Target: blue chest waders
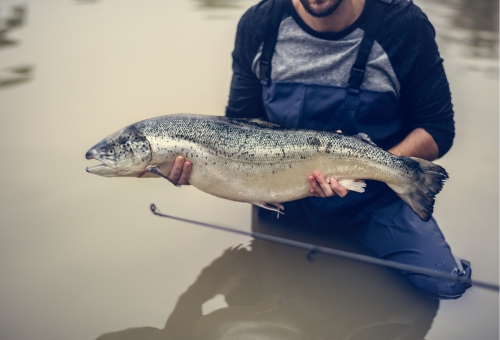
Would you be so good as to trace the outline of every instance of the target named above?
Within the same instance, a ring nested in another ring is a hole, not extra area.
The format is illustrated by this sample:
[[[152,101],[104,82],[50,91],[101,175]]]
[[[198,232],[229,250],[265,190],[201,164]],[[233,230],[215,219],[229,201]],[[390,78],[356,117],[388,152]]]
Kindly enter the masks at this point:
[[[363,27],[364,34],[346,87],[308,83],[278,82],[272,80],[272,59],[277,43],[286,0],[274,0],[271,21],[263,45],[259,65],[263,104],[269,120],[283,127],[330,131],[340,130],[347,135],[366,133],[380,147],[388,149],[401,141],[410,131],[405,124],[404,116],[397,98],[392,92],[380,92],[363,89],[362,85],[369,56],[385,11],[391,0],[376,0]],[[354,237],[380,257],[400,262],[434,268],[439,263],[445,262],[439,269],[450,273],[458,269],[450,249],[433,217],[429,222],[422,222],[404,202],[382,182],[368,181],[365,193],[350,192],[344,199],[337,196],[326,198],[309,197],[296,201],[284,203],[285,211],[284,222],[299,224],[318,231],[346,233]],[[411,274],[406,277],[411,283],[430,297],[439,298],[458,298],[468,287],[468,283],[452,284]],[[269,219],[276,218],[275,213],[260,209],[259,217]],[[470,275],[470,267],[464,262],[463,275]]]

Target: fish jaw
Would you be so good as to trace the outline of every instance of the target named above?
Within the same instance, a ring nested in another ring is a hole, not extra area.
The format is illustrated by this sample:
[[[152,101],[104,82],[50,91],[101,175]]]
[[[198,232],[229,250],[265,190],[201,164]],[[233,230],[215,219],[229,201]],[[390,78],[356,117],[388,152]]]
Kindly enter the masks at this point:
[[[86,171],[90,173],[106,177],[141,177],[152,158],[151,150],[149,142],[145,136],[133,125],[131,125],[109,136],[91,148],[86,154],[86,158],[90,160],[94,159],[99,161],[103,164],[96,165],[91,167],[87,167]]]
[[[145,168],[141,167],[137,168],[130,168],[126,169],[114,168],[103,163],[93,166],[85,168],[87,172],[93,174],[105,177],[142,177],[141,175],[145,173]]]
[[[98,165],[87,167],[86,170],[89,173],[94,174],[105,177],[116,177],[116,171],[112,168],[103,164],[98,164]]]

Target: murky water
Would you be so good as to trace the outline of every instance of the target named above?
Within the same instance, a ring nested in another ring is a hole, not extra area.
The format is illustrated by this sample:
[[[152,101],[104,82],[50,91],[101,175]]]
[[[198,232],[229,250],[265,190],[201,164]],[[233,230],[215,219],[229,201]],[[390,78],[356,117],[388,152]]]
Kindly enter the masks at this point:
[[[251,206],[217,199],[189,187],[178,189],[163,180],[108,179],[86,174],[84,152],[105,135],[138,120],[168,113],[186,112],[222,115],[229,91],[231,53],[237,21],[245,9],[256,1],[239,0],[112,0],[6,1],[0,2],[0,152],[2,158],[0,234],[0,339],[92,339],[113,331],[102,339],[184,339],[189,331],[198,339],[242,338],[249,333],[264,339],[391,339],[424,338],[431,340],[454,339],[498,339],[498,294],[472,288],[460,300],[437,303],[420,297],[386,270],[322,255],[310,263],[303,251],[200,228],[155,217],[148,208],[153,201],[164,212],[250,231]],[[498,283],[499,174],[498,101],[498,2],[455,0],[440,1],[418,0],[436,29],[454,99],[458,134],[452,151],[439,161],[452,175],[438,199],[435,215],[455,254],[472,261],[474,278]],[[299,231],[272,230],[290,237],[348,250],[363,251],[345,240],[319,238]]]

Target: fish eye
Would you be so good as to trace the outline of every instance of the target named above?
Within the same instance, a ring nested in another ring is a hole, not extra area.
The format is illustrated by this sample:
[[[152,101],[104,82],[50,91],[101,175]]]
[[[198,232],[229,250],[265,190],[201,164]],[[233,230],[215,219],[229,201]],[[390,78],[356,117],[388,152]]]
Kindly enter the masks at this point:
[[[115,151],[114,150],[113,148],[109,148],[107,151],[107,152],[109,155],[113,155]]]

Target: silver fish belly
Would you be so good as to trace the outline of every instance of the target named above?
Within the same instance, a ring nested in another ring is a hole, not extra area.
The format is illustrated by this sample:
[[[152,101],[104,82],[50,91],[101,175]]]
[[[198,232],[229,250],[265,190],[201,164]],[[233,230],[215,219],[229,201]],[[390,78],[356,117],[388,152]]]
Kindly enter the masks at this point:
[[[322,172],[326,178],[334,177],[339,180],[371,179],[384,182],[390,187],[424,220],[430,219],[436,194],[441,190],[444,180],[448,178],[445,170],[439,166],[421,159],[394,156],[368,141],[358,137],[319,131],[284,129],[272,124],[257,120],[198,115],[179,114],[159,117],[141,121],[115,133],[89,150],[86,157],[101,160],[105,165],[87,169],[87,171],[105,176],[142,176],[148,167],[156,167],[168,174],[175,158],[181,155],[193,164],[189,183],[206,193],[230,200],[260,204],[285,202],[309,196],[308,176],[316,170]]]

